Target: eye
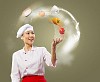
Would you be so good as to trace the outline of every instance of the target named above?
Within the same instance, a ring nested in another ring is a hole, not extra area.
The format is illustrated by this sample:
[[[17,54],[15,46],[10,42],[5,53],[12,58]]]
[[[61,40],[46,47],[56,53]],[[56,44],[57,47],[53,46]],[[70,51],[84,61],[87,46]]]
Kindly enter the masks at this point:
[[[26,34],[30,34],[28,31]]]
[[[31,33],[34,34],[34,32]]]
[[[31,32],[31,34],[34,34],[34,32]]]

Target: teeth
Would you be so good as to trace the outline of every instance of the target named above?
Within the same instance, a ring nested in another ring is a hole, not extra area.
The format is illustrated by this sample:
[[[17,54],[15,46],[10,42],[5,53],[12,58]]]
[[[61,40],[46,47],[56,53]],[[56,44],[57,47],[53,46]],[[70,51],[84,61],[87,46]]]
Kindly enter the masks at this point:
[[[34,39],[30,39],[28,40],[32,40]]]
[[[28,40],[32,40],[34,39],[30,39]]]

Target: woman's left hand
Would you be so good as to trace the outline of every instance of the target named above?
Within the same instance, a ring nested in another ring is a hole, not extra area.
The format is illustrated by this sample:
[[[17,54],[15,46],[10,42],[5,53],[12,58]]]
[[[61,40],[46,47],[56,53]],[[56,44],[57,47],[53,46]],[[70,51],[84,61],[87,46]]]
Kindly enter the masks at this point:
[[[55,38],[57,39],[53,39],[51,50],[52,57],[51,60],[54,67],[55,65],[55,63],[57,59],[56,58],[56,45],[60,43],[60,41],[61,43],[63,39],[59,38]]]
[[[53,39],[52,46],[53,47],[57,47],[55,46],[64,40],[60,38],[55,38],[57,39]]]

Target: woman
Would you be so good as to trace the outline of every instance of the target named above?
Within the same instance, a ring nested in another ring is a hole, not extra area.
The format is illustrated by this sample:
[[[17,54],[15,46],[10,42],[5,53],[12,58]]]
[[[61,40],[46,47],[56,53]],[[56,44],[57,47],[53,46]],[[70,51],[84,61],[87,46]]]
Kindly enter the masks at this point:
[[[24,45],[23,49],[17,51],[13,54],[12,58],[12,62],[11,77],[12,82],[20,82],[21,78],[22,80],[22,82],[46,82],[46,80],[44,76],[45,72],[44,66],[44,62],[49,66],[57,67],[56,66],[56,45],[62,41],[60,38],[55,40],[53,40],[51,48],[51,54],[47,51],[45,47],[37,47],[33,46],[33,45],[35,38],[35,34],[33,28],[34,27],[28,24],[26,24],[24,25],[20,28],[19,29],[17,33],[17,38],[19,38],[19,37],[23,40],[24,44]]]

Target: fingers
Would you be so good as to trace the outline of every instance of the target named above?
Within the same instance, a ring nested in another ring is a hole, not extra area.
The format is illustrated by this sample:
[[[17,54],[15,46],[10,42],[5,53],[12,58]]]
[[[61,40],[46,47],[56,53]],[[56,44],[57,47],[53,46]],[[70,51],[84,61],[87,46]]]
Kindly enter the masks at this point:
[[[60,43],[60,41],[61,43],[63,39],[59,38],[55,38],[57,39],[53,39],[53,43],[56,45]]]
[[[56,38],[56,43],[59,43],[63,40],[61,38]]]

